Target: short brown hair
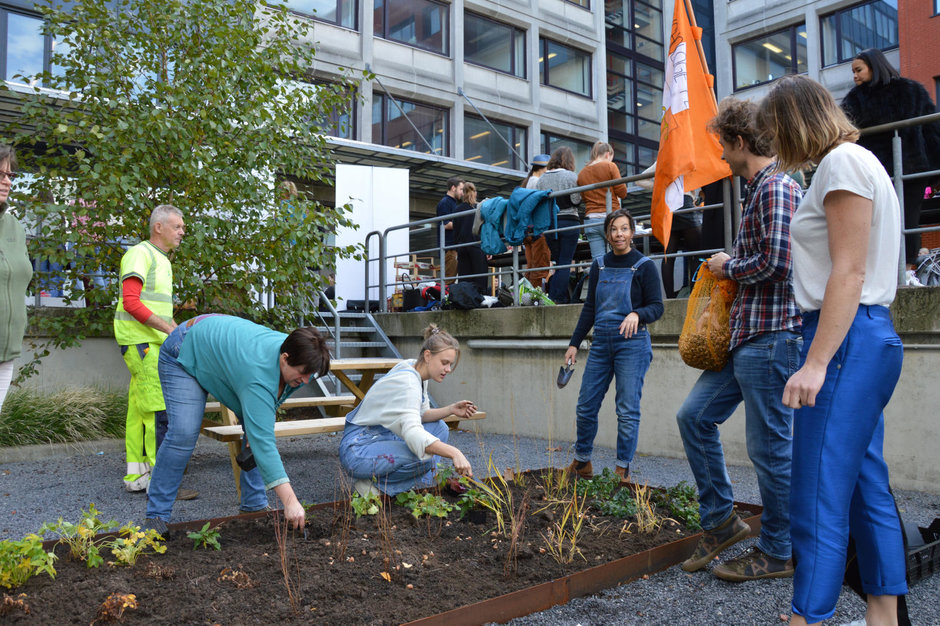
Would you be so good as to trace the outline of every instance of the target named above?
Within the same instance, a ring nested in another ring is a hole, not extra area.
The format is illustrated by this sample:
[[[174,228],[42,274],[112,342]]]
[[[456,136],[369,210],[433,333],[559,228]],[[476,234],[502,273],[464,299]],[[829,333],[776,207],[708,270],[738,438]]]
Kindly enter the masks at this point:
[[[606,217],[604,224],[604,234],[605,238],[609,238],[612,225],[615,220],[622,217],[627,217],[632,232],[636,233],[635,221],[631,213],[626,209],[621,208],[611,212]]]
[[[286,359],[288,365],[302,369],[303,374],[315,374],[322,377],[330,371],[330,353],[325,341],[317,329],[313,327],[302,327],[291,332],[281,345],[280,352],[288,355]]]
[[[575,167],[575,161],[573,152],[569,146],[561,146],[554,151],[551,156],[546,167],[548,170],[559,169],[559,168],[574,171]]]
[[[13,147],[6,144],[0,143],[0,164],[4,161],[9,161],[9,168],[14,171],[17,165],[15,151]]]
[[[727,143],[734,144],[739,136],[743,139],[745,145],[751,153],[757,156],[768,157],[773,156],[772,144],[766,134],[759,131],[756,120],[758,105],[753,102],[732,97],[728,97],[723,99],[719,105],[717,116],[708,123],[708,130],[717,134]]]
[[[767,134],[776,152],[779,170],[786,171],[801,169],[810,163],[816,163],[832,149],[840,143],[857,141],[859,133],[825,87],[806,76],[794,75],[779,78],[760,105],[758,113],[758,125],[761,131]]]

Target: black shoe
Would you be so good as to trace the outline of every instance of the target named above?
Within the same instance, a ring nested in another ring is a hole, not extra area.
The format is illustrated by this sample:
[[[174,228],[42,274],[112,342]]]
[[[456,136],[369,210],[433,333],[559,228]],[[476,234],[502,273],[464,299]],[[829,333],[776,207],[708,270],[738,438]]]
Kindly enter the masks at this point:
[[[141,528],[142,532],[147,532],[149,530],[154,530],[165,539],[167,539],[169,534],[169,530],[166,522],[160,518],[147,518],[144,522]]]

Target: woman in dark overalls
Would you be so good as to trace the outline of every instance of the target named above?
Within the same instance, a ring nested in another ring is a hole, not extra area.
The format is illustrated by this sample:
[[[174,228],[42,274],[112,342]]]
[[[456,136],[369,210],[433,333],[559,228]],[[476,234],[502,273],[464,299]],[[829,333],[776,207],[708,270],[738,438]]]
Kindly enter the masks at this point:
[[[574,459],[567,471],[583,478],[593,477],[591,456],[598,427],[598,413],[612,378],[616,378],[616,410],[618,424],[616,472],[624,482],[628,480],[630,463],[637,447],[642,385],[652,358],[652,350],[647,325],[659,319],[664,312],[660,274],[655,264],[632,247],[632,237],[635,231],[634,219],[626,209],[618,209],[607,216],[603,230],[612,250],[594,261],[589,274],[589,288],[582,311],[564,358],[566,363],[575,363],[579,346],[593,326],[594,330],[591,346],[581,385],[577,408],[577,436]]]

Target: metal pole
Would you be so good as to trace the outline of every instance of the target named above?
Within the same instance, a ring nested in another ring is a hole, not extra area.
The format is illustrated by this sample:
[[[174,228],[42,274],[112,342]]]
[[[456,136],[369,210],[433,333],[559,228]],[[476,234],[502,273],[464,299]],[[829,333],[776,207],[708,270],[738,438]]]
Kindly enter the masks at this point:
[[[898,262],[898,285],[902,286],[906,284],[906,266],[905,223],[903,173],[902,150],[901,139],[898,131],[895,130],[892,140],[893,172],[893,181],[898,199],[900,208],[900,250]]]
[[[524,168],[526,164],[526,160],[519,154],[508,140],[501,134],[500,134],[496,128],[465,93],[462,88],[458,88],[458,94],[465,98],[465,99],[471,106],[474,110],[493,130],[496,135],[508,146],[510,150],[519,160]]]
[[[732,189],[731,187],[733,179],[729,177],[724,179],[722,183],[723,194],[723,209],[724,248],[726,252],[730,254],[733,243],[732,214],[731,208],[732,204]]]
[[[442,302],[445,292],[446,264],[445,237],[445,222],[443,221],[438,222],[439,238],[438,242],[439,246],[440,278],[440,297]]]
[[[513,295],[513,301],[514,305],[519,305],[520,301],[519,294],[520,289],[519,280],[519,246],[513,246],[512,255],[512,273]]]
[[[428,147],[431,154],[436,154],[435,150],[424,136],[418,129],[408,116],[397,100],[390,94],[376,74],[373,73],[374,80],[377,82],[382,89],[384,93],[395,105],[417,134]],[[371,72],[370,64],[366,64],[365,69]]]
[[[386,239],[386,234],[379,235],[379,287],[380,311],[384,312],[388,312],[387,283]],[[370,313],[370,309],[364,309],[366,314]]]

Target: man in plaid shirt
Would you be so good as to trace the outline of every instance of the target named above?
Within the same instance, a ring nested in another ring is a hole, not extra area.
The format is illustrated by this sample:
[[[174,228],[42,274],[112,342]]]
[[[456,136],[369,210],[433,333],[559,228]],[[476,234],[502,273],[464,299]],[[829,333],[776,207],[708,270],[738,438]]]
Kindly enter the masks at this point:
[[[676,417],[685,450],[698,487],[701,524],[705,532],[692,556],[681,565],[685,571],[701,570],[726,548],[749,535],[749,528],[734,511],[732,488],[725,464],[718,427],[727,420],[743,400],[745,406],[747,451],[757,473],[763,508],[761,533],[755,545],[739,556],[714,567],[713,574],[725,580],[738,581],[792,576],[789,510],[792,411],[781,403],[785,384],[799,366],[801,344],[799,311],[795,303],[791,281],[790,220],[802,198],[801,187],[784,173],[777,173],[769,144],[753,126],[757,104],[732,98],[724,99],[709,129],[718,134],[723,154],[733,173],[746,179],[743,215],[731,256],[721,251],[708,260],[709,269],[720,278],[729,278],[738,282],[738,294],[731,308],[731,359],[721,372],[703,371]]]

